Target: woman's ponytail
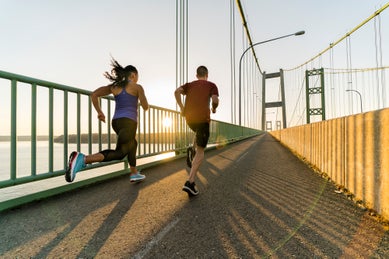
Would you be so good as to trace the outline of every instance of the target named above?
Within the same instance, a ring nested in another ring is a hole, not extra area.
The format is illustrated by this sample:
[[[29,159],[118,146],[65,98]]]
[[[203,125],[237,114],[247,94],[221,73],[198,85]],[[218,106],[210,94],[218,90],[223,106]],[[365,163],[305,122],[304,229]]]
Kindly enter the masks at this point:
[[[103,73],[105,77],[112,82],[113,82],[112,85],[121,87],[125,87],[126,86],[128,82],[128,78],[131,73],[138,73],[135,67],[131,65],[129,65],[124,68],[114,59],[112,58],[111,64],[112,68],[111,73],[107,72]]]

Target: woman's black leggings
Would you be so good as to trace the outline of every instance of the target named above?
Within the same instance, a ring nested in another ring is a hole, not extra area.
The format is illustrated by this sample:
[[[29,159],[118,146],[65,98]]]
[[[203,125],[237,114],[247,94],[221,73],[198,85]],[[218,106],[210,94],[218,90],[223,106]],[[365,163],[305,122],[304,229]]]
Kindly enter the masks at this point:
[[[131,167],[136,167],[136,156],[137,142],[135,137],[137,128],[137,122],[128,118],[120,118],[112,120],[112,126],[117,135],[117,144],[115,150],[109,149],[98,152],[103,154],[104,158],[103,162],[115,160],[122,160],[127,154],[128,161]]]

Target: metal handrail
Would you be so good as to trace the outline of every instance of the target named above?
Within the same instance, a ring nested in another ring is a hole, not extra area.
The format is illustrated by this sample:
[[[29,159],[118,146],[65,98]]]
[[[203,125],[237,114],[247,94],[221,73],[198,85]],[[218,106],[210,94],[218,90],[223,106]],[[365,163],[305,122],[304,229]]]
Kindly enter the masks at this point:
[[[107,124],[105,129],[100,121],[96,122],[89,96],[91,91],[2,71],[0,71],[0,78],[10,82],[4,86],[0,81],[0,87],[6,87],[10,87],[10,134],[9,139],[10,147],[9,151],[10,163],[8,176],[0,175],[0,188],[63,175],[66,169],[70,145],[76,145],[76,150],[89,154],[95,153],[93,143],[98,145],[98,150],[115,147],[111,146],[116,142],[115,135],[111,133],[111,113],[114,103],[114,99],[111,95],[101,99],[102,108],[107,116]],[[192,144],[193,135],[178,111],[151,105],[148,111],[139,110],[137,139],[138,145],[137,158],[152,156],[168,152],[174,152],[178,155],[186,151],[187,147]],[[22,107],[26,111],[30,110],[31,122],[29,139],[31,148],[29,172],[19,172],[18,144],[21,136],[17,133],[18,123],[21,119],[17,111],[21,106],[18,100],[18,89],[23,84],[30,88],[31,108]],[[226,143],[255,135],[260,131],[219,121],[211,121],[210,144]],[[47,102],[48,116],[43,118],[48,124],[47,142],[48,147],[46,163],[48,168],[41,171],[38,160],[37,145],[39,137],[37,133],[41,126],[38,121],[38,116],[45,116],[38,111],[38,105],[42,105],[38,100],[38,94],[42,87],[48,89]],[[123,163],[123,170],[128,170],[127,160],[104,163],[97,163],[87,167],[95,168],[119,163]],[[58,157],[54,150],[54,144],[61,144],[62,157]],[[57,122],[62,120],[63,126],[60,133],[53,128]],[[70,131],[70,122],[76,123],[74,131]],[[0,102],[0,109],[6,109]],[[61,161],[58,167],[57,160]],[[60,97],[57,102],[58,94]]]

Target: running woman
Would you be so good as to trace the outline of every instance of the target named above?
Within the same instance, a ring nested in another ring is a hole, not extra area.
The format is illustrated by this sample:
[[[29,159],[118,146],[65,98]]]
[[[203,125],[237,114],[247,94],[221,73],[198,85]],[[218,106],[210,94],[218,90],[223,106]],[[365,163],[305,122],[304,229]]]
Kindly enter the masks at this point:
[[[105,122],[105,115],[100,106],[99,98],[108,95],[113,94],[115,101],[115,111],[112,120],[112,127],[117,135],[117,142],[115,150],[110,149],[104,150],[94,154],[88,155],[75,151],[70,154],[68,166],[65,176],[66,181],[70,182],[74,181],[76,174],[88,164],[96,162],[104,162],[116,160],[121,160],[127,156],[130,167],[130,182],[136,182],[143,181],[146,176],[139,173],[136,167],[136,155],[137,145],[136,136],[138,113],[138,102],[144,110],[148,109],[149,105],[143,89],[141,85],[137,84],[138,80],[138,71],[134,66],[130,65],[123,67],[113,58],[111,64],[113,68],[110,73],[105,71],[104,76],[113,83],[97,88],[91,95],[92,104],[97,112],[99,121]]]
[[[183,187],[183,191],[187,192],[189,196],[194,196],[200,194],[195,184],[195,181],[198,170],[204,158],[204,151],[209,139],[210,115],[210,102],[211,100],[212,112],[215,113],[219,103],[219,95],[217,86],[208,80],[208,69],[204,66],[198,66],[196,73],[197,80],[183,85],[175,90],[175,98],[181,110],[182,116],[185,116],[187,124],[195,133],[195,138],[194,149],[190,152],[195,154],[193,160],[191,163],[191,168],[188,180],[185,183]],[[181,99],[181,95],[186,96],[184,105]]]

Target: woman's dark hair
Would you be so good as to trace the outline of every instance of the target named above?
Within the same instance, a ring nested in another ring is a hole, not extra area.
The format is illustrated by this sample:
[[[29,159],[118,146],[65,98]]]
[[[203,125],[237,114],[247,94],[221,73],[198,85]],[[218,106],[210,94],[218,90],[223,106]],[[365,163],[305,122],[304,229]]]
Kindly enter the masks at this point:
[[[123,68],[116,60],[112,58],[111,64],[112,68],[111,73],[107,72],[103,73],[105,77],[112,82],[113,82],[112,85],[121,87],[125,87],[126,86],[128,82],[128,78],[131,73],[138,73],[137,69],[133,66],[129,65]]]

